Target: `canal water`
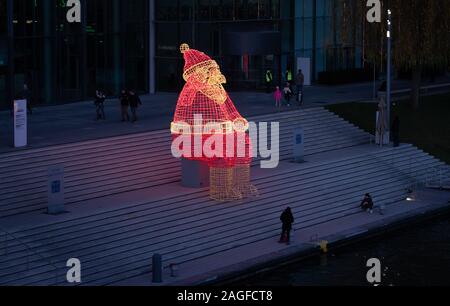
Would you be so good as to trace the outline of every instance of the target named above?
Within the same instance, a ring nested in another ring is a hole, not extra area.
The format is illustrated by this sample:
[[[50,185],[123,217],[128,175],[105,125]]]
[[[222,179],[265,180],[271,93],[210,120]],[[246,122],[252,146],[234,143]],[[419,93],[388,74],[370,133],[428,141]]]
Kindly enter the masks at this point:
[[[369,269],[366,265],[369,258],[378,258],[382,263],[382,286],[450,286],[450,215],[423,223],[414,225],[370,240],[347,246],[325,256],[319,256],[287,266],[241,281],[236,285],[251,286],[369,286],[366,276]]]

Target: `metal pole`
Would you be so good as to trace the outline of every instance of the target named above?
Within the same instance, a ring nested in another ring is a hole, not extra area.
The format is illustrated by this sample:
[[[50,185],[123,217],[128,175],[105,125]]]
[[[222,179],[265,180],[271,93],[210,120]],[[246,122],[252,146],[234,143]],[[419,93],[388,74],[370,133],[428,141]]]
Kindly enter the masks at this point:
[[[14,107],[13,105],[15,97],[15,77],[14,70],[15,72],[14,61],[14,25],[13,21],[14,7],[14,0],[7,0],[7,53],[7,70],[6,87],[7,85],[6,91],[8,99],[8,106],[11,112],[11,117],[14,113]]]
[[[391,89],[392,81],[391,77],[392,57],[392,44],[391,46],[392,40],[392,32],[391,15],[391,11],[392,10],[388,9],[387,14],[387,84],[386,93],[387,115],[387,125],[388,137],[388,141],[390,141],[391,118]]]
[[[149,93],[153,95],[156,91],[156,76],[155,63],[156,65],[155,57],[156,53],[155,26],[155,0],[150,0],[149,3],[149,45],[148,43],[149,49],[149,57],[148,61],[149,69]]]
[[[162,256],[159,254],[154,254],[152,258],[152,279],[153,283],[162,283],[162,270],[163,272],[162,265]]]

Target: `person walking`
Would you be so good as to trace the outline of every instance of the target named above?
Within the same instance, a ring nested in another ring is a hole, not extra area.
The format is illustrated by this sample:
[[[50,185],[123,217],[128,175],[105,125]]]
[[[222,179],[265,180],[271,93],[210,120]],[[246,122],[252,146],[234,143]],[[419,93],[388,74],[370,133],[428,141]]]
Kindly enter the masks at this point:
[[[266,92],[269,93],[270,93],[272,89],[273,79],[273,75],[271,70],[269,68],[266,72],[265,78],[266,88]]]
[[[282,93],[279,87],[280,86],[277,86],[274,94],[274,97],[276,105],[277,108],[281,108]]]
[[[300,106],[303,104],[303,99],[304,93],[303,95],[304,81],[304,75],[301,69],[299,69],[296,79],[296,88],[297,102],[299,102]]]
[[[394,147],[399,147],[400,145],[400,121],[399,116],[396,116],[394,119],[392,126],[392,131],[393,141]]]
[[[28,114],[32,115],[33,114],[32,103],[32,93],[27,83],[24,83],[23,88],[23,98],[26,100],[27,104],[27,110]]]
[[[279,243],[285,243],[290,244],[290,235],[292,228],[292,224],[294,223],[294,219],[291,208],[289,207],[281,214],[280,219],[282,223],[282,231]]]
[[[286,84],[283,90],[284,94],[284,97],[286,101],[288,107],[290,107],[290,102],[292,94],[292,90],[290,84],[291,83],[286,83]]]
[[[121,114],[122,122],[128,121],[130,120],[130,116],[129,115],[128,110],[130,103],[130,98],[128,93],[127,90],[123,89],[120,94],[119,97],[121,108]]]
[[[104,108],[104,103],[106,99],[106,97],[102,91],[100,90],[96,90],[96,94],[94,103],[96,107],[96,119],[97,121],[101,119],[106,120],[106,118]]]
[[[133,91],[130,91],[129,94],[129,102],[131,110],[132,116],[132,122],[136,122],[138,120],[137,115],[137,109],[142,103],[139,96]]]

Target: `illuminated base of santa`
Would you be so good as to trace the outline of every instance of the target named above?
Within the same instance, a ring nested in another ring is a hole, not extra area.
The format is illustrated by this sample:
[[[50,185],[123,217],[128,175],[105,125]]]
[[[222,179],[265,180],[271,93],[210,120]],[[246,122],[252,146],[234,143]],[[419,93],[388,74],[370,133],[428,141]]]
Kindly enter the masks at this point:
[[[218,168],[210,167],[210,198],[216,201],[223,202],[242,200],[243,199],[252,196],[258,196],[258,189],[250,183],[250,165],[238,165],[232,168]]]
[[[241,165],[236,165],[233,170],[234,170],[234,190],[241,194],[244,198],[258,196],[259,194],[258,190],[251,182],[251,173],[250,169],[251,169],[249,164],[243,164]]]

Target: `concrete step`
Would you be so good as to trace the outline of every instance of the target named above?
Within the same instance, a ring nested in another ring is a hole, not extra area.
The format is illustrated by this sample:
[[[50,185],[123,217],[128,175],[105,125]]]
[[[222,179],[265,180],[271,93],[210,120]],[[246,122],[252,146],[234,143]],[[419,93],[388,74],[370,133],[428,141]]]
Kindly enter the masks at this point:
[[[69,154],[74,152],[78,152],[91,149],[101,151],[105,148],[108,149],[111,145],[116,146],[126,146],[144,142],[159,142],[164,139],[170,138],[170,131],[168,130],[163,130],[143,133],[139,133],[88,141],[54,146],[36,149],[32,149],[8,153],[4,153],[0,155],[0,163],[6,161],[21,161],[29,159],[33,160],[42,156],[53,154]],[[332,118],[337,121],[342,119],[332,113],[320,108],[303,112],[289,112],[288,115],[276,114],[272,115],[271,122],[302,122],[302,120],[309,120],[323,116],[327,116],[327,118]],[[255,117],[253,121],[259,122],[264,121]]]
[[[87,161],[104,160],[110,159],[119,162],[123,160],[124,156],[128,156],[127,152],[137,152],[147,154],[155,157],[159,155],[168,155],[165,153],[170,152],[170,144],[171,138],[168,131],[165,138],[158,139],[158,141],[146,140],[131,143],[126,146],[119,146],[114,144],[106,145],[102,151],[97,148],[93,148],[89,150],[83,148],[83,144],[80,144],[80,150],[73,153],[60,151],[61,153],[42,156],[14,161],[3,161],[5,171],[13,171],[33,169],[33,168],[47,166],[56,162],[65,163],[72,161],[74,156],[76,161],[84,157]],[[340,128],[344,128],[349,124],[339,119],[329,118],[329,126],[325,126],[313,118],[309,118],[305,123],[305,132],[324,131],[328,129],[332,129],[331,134]],[[281,136],[284,137],[288,136],[292,138],[293,123],[287,121],[282,123],[281,130]],[[159,152],[156,148],[167,152]],[[7,176],[3,173],[2,177]]]
[[[116,167],[117,173],[112,170],[108,173],[98,173],[98,169],[93,167],[85,169],[90,171],[90,182],[84,176],[70,178],[69,174],[67,180],[68,187],[67,194],[68,203],[75,203],[86,199],[90,199],[89,195],[95,194],[108,195],[110,190],[125,192],[147,188],[155,186],[155,183],[150,176],[145,176],[145,171],[136,171],[132,169]],[[0,213],[3,216],[19,213],[26,211],[25,205],[31,209],[44,209],[46,201],[46,182],[43,181],[39,183],[30,179],[32,183],[29,185],[25,184],[18,187],[14,179],[22,179],[25,174],[15,173],[19,176],[9,178],[9,182],[2,179],[4,186],[15,186],[12,190],[5,189],[4,196],[0,196],[2,200],[3,207]],[[318,136],[311,136],[319,143],[315,144],[310,142],[311,154],[320,153],[323,150],[327,150],[361,144],[365,142],[366,134],[357,129],[352,129],[345,135],[333,135],[333,132],[328,131],[328,135],[316,134]],[[290,158],[292,134],[283,137],[280,146],[282,154],[282,158]],[[179,170],[176,159],[168,162],[165,166],[166,169],[172,165],[174,171]],[[79,191],[84,193],[71,198],[70,186],[78,184],[74,193]],[[179,176],[168,178],[168,182],[173,182],[179,180]],[[128,185],[119,185],[123,183],[128,183],[133,180],[138,180],[137,184]],[[153,179],[158,178],[166,174],[155,172]],[[104,180],[109,183],[103,183],[97,180],[104,174]],[[336,124],[344,127],[349,124],[344,122],[340,122]],[[81,160],[76,163],[83,163],[85,167],[90,167]],[[315,133],[320,133],[327,130],[320,130]],[[46,175],[40,177],[44,180]],[[93,183],[91,187],[85,187]],[[44,168],[40,171],[45,173]],[[310,154],[307,147],[307,154]],[[84,185],[79,185],[83,181]],[[131,178],[129,175],[135,175]],[[99,189],[99,185],[103,186]]]
[[[367,153],[360,153],[362,154],[343,157],[341,157],[336,160],[328,160],[324,161],[319,164],[315,163],[306,163],[301,165],[302,173],[310,173],[312,174],[319,169],[327,169],[332,166],[336,168],[350,164],[358,163],[367,159]],[[406,157],[417,153],[414,148],[410,145],[403,145],[402,147],[394,149],[384,149],[379,153],[377,153],[378,157],[389,156],[393,154],[400,155],[403,157]],[[125,209],[112,210],[108,212],[108,215],[114,215],[115,213],[119,213],[123,210],[127,211],[131,209],[137,209],[140,207],[145,207],[149,205],[154,208],[154,202],[146,202],[146,203],[134,205],[133,207],[128,207]],[[51,231],[57,228],[52,228],[53,225],[47,225],[41,229]],[[27,230],[16,231],[15,234],[22,234],[29,233]],[[61,225],[70,226],[71,221],[64,221]],[[90,216],[89,217],[85,217],[82,219],[90,220],[95,217]],[[291,172],[292,172],[295,176],[298,170],[294,168]],[[168,201],[179,197],[168,197]],[[273,178],[275,179],[280,175],[274,174]],[[195,194],[199,191],[193,190],[191,194]],[[61,224],[55,223],[54,226],[58,226]],[[264,180],[264,178],[260,178],[257,180]],[[281,175],[285,175],[283,171]],[[100,215],[104,216],[104,212]],[[185,195],[181,196],[185,198]],[[35,227],[34,231],[37,229]],[[373,156],[370,157],[373,159]],[[166,204],[162,204],[163,206]]]
[[[360,196],[358,193],[358,198]]]

